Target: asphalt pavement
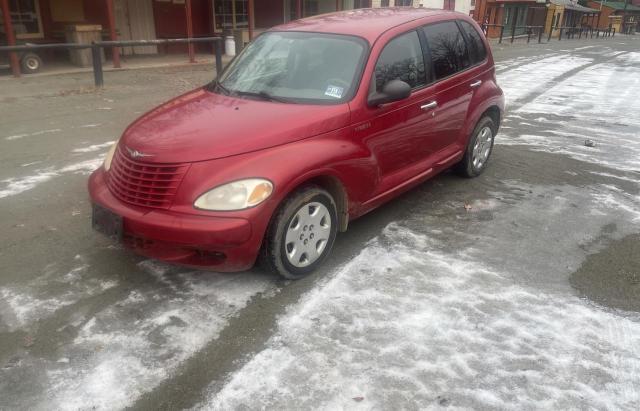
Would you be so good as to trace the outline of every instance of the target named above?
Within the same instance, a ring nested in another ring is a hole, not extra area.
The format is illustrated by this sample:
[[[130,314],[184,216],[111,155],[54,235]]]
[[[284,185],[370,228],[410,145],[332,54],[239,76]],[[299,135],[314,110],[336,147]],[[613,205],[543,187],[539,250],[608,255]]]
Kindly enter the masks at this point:
[[[464,179],[445,172],[355,222],[337,240],[333,254],[322,269],[301,281],[289,282],[257,269],[247,273],[223,274],[189,270],[138,257],[91,230],[86,184],[89,173],[100,165],[104,154],[131,121],[163,101],[210,81],[214,75],[208,65],[106,72],[104,89],[95,91],[90,73],[0,79],[0,409],[366,409],[638,409],[640,405],[640,123],[640,38],[619,35],[605,39],[553,41],[547,44],[493,45],[499,82],[507,97],[507,112],[487,171],[477,179]]]

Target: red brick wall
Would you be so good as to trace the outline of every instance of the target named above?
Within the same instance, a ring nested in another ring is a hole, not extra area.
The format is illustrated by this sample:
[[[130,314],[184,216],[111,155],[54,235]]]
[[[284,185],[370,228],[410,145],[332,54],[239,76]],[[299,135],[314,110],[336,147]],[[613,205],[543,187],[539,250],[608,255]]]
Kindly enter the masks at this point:
[[[594,27],[598,27],[604,29],[608,28],[609,24],[609,20],[608,17],[615,11],[611,8],[605,6],[607,5],[603,5],[598,24],[598,17],[596,17],[596,23],[594,23]],[[589,1],[586,6],[597,10],[600,9],[600,3],[595,1]]]

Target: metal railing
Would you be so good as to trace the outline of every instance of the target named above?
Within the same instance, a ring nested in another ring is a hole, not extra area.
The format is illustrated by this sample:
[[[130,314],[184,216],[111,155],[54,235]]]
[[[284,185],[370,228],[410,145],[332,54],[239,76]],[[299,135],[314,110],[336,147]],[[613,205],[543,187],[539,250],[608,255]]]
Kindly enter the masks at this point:
[[[563,32],[565,33],[565,39],[574,39],[576,34],[580,40],[583,36],[586,38],[593,38],[595,34],[595,38],[604,37],[614,37],[616,32],[615,28],[610,27],[606,29],[595,28],[589,27],[557,27],[552,30],[559,30],[558,40],[562,40]],[[549,33],[549,40],[551,36],[551,32]]]
[[[104,87],[104,79],[102,55],[101,51],[104,48],[142,46],[200,43],[213,43],[214,47],[216,73],[219,74],[223,70],[222,55],[223,39],[220,37],[201,37],[199,38],[161,39],[147,40],[106,41],[102,41],[82,44],[76,43],[64,43],[34,44],[10,46],[0,46],[0,52],[18,52],[51,49],[66,49],[70,50],[79,49],[91,49],[94,80],[95,87]]]
[[[526,36],[528,44],[531,40],[532,36],[537,37],[538,43],[542,43],[542,35],[544,31],[544,26],[511,26],[507,28],[511,29],[510,42],[513,43],[515,39]],[[483,24],[482,29],[486,36],[489,27],[493,27],[500,28],[499,43],[503,42],[506,26],[497,24]],[[524,31],[519,33],[515,33],[520,29],[524,29]]]
[[[537,37],[538,43],[541,43],[544,32],[544,26],[513,26],[507,27],[503,25],[495,24],[483,24],[482,29],[486,36],[488,32],[489,28],[500,28],[500,33],[498,43],[502,43],[504,38],[505,28],[511,30],[510,41],[512,44],[515,39],[526,36],[528,44],[532,37]],[[584,36],[585,38],[602,37],[614,37],[616,32],[614,28],[605,29],[586,27],[554,27],[548,32],[547,42],[550,42],[554,31],[559,30],[558,40],[562,40],[563,32],[566,38],[573,39],[577,35],[580,40]],[[524,32],[516,33],[519,29],[524,29]]]

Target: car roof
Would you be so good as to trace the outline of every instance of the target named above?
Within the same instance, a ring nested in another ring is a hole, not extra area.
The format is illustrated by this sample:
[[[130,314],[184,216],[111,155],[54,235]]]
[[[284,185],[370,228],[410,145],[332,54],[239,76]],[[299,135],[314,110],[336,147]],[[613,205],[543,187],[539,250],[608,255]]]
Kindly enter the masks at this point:
[[[373,8],[357,9],[318,15],[294,21],[271,28],[272,31],[302,31],[353,35],[365,38],[372,44],[384,32],[390,29],[421,18],[446,14],[452,14],[456,12],[435,9],[406,7],[392,7],[388,8]]]

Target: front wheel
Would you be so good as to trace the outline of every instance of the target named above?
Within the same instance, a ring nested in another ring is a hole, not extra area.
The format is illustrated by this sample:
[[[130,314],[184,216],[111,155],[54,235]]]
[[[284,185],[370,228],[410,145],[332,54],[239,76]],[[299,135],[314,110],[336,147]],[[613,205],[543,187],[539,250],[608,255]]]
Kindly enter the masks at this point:
[[[488,117],[482,117],[476,126],[471,136],[463,158],[456,166],[456,170],[460,175],[471,178],[480,175],[485,169],[492,151],[497,128],[492,118]]]
[[[297,191],[286,199],[272,220],[264,241],[261,258],[262,265],[288,279],[299,279],[314,271],[326,258],[332,249],[337,231],[337,214],[335,201],[327,191],[315,186],[308,186]]]

